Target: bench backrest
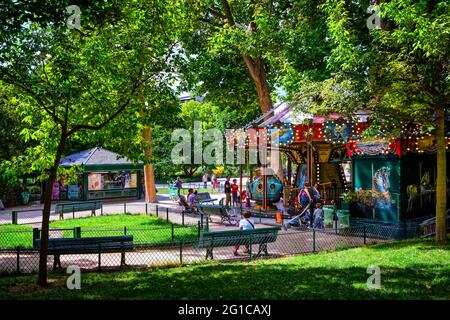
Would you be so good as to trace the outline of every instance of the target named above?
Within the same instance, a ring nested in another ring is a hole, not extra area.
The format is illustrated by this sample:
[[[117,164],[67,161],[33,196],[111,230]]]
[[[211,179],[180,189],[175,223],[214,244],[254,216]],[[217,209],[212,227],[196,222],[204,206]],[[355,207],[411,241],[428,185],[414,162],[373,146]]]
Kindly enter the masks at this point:
[[[225,206],[221,205],[208,205],[202,204],[204,205],[198,204],[195,206],[198,207],[202,213],[209,215],[228,216],[227,210],[226,210]]]
[[[209,193],[207,192],[203,192],[201,193],[197,193],[197,197],[199,201],[206,200],[210,200],[212,199]]]
[[[117,246],[119,249],[121,246],[128,245],[126,246],[132,245],[133,241],[133,235],[126,235],[122,236],[97,237],[79,238],[52,238],[48,239],[48,249],[53,250],[61,248],[80,247],[78,248],[87,247],[98,247],[100,244],[100,249],[104,245],[110,247]],[[35,248],[40,249],[41,240],[36,238],[35,243]]]
[[[257,244],[275,242],[277,238],[278,232],[281,228],[274,227],[270,228],[262,228],[247,230],[232,230],[222,231],[204,232],[200,234],[199,245],[201,247],[229,246],[237,244]]]
[[[97,201],[93,202],[88,201],[84,202],[79,202],[71,203],[57,204],[54,211],[58,213],[63,211],[66,212],[77,211],[88,210],[92,210],[101,209],[102,207],[102,202]]]

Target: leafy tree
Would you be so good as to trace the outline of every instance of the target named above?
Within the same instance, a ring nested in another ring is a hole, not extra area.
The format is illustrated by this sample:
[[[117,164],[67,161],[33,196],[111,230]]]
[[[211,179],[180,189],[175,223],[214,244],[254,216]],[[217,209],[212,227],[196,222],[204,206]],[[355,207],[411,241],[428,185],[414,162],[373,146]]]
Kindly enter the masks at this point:
[[[52,185],[56,178],[60,160],[69,139],[81,140],[91,132],[103,129],[122,114],[137,98],[140,88],[156,76],[168,71],[178,31],[185,15],[183,7],[176,1],[169,2],[156,0],[145,2],[114,1],[114,6],[104,5],[102,0],[81,8],[83,15],[81,30],[66,28],[65,19],[52,20],[61,16],[66,1],[58,2],[57,6],[46,7],[44,3],[31,2],[32,8],[21,2],[11,4],[0,13],[3,29],[0,35],[0,79],[18,89],[23,96],[19,109],[25,123],[34,129],[23,128],[21,135],[25,141],[35,140],[37,146],[28,150],[14,162],[21,168],[45,173],[47,190],[51,190]],[[45,285],[47,277],[47,246],[51,193],[46,192],[43,213],[39,275],[39,285]],[[15,9],[22,9],[26,11],[18,17]]]

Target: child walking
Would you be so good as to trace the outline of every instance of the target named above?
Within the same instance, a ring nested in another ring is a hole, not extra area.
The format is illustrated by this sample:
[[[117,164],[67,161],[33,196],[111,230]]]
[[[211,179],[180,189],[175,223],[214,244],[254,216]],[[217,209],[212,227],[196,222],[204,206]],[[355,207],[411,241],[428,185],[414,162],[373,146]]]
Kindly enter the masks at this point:
[[[323,210],[321,209],[322,205],[321,203],[316,203],[316,208],[314,211],[314,228],[322,229],[324,228],[323,219]]]

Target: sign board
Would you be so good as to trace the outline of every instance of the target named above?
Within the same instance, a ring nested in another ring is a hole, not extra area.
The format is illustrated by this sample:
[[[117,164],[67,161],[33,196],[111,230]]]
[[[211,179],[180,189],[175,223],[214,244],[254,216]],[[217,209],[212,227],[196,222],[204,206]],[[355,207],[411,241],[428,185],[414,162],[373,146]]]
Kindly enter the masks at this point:
[[[68,188],[68,200],[79,200],[80,189],[78,185],[69,185]]]
[[[52,200],[59,200],[60,198],[60,187],[59,182],[58,184],[57,182],[53,184],[52,193]]]

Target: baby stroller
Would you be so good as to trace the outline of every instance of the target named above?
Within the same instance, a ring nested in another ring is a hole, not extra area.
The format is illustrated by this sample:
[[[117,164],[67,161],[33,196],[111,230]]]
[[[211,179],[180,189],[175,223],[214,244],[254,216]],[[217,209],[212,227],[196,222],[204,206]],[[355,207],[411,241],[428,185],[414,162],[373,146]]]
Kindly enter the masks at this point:
[[[310,203],[304,207],[300,208],[300,213],[294,217],[286,223],[283,224],[283,229],[286,230],[289,228],[293,227],[304,228],[308,228],[310,224],[310,218],[311,220],[310,213],[310,209],[311,203]]]

